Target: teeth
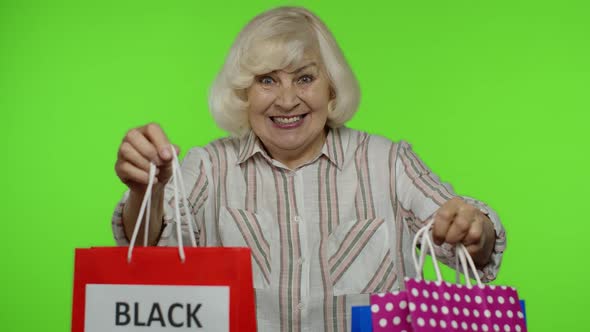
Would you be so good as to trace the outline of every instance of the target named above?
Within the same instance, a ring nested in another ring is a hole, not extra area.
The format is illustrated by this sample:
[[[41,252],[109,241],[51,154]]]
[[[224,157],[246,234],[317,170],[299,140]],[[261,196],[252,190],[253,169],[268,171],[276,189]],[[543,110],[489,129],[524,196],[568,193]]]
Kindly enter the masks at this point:
[[[297,116],[295,117],[288,117],[290,118],[282,117],[273,117],[273,121],[280,124],[290,124],[298,121],[302,119],[302,116]]]

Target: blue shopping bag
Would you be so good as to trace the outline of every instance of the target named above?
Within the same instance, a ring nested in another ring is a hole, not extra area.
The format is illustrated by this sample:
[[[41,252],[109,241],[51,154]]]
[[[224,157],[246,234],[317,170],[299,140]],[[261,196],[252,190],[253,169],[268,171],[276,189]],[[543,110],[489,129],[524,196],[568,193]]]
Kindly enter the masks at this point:
[[[353,306],[352,309],[351,328],[351,332],[372,332],[372,321],[371,317],[370,306]]]

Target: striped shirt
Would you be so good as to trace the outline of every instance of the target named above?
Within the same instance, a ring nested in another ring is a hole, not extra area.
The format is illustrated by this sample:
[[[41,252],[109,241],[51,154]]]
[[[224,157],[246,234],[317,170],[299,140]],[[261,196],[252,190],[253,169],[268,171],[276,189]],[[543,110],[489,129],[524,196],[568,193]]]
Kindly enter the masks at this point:
[[[440,206],[457,195],[424,165],[406,142],[395,143],[385,138],[346,128],[330,129],[321,152],[315,159],[292,171],[269,156],[253,132],[241,138],[226,138],[214,141],[205,147],[191,149],[183,160],[182,169],[191,212],[196,220],[195,234],[189,234],[186,219],[182,218],[184,243],[188,243],[190,236],[195,236],[199,246],[246,246],[251,248],[259,331],[350,331],[351,306],[368,304],[368,294],[403,288],[403,276],[415,277],[411,256],[413,235]],[[505,246],[505,232],[495,212],[478,200],[463,198],[486,213],[495,225],[496,243],[490,263],[480,271],[484,281],[493,280],[497,273]],[[177,244],[176,233],[174,229],[173,194],[169,185],[165,195],[165,225],[158,246],[173,246]],[[119,245],[128,245],[121,222],[121,212],[126,199],[126,194],[114,213],[113,222],[114,237]],[[446,264],[453,267],[454,258],[448,244],[436,248],[438,256]]]

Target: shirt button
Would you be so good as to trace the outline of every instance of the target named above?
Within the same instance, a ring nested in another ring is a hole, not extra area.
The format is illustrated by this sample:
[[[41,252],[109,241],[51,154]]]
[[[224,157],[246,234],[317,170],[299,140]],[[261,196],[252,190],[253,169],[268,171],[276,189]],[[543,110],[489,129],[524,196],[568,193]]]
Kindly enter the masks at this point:
[[[301,217],[299,216],[295,216],[294,218],[294,222],[298,223],[301,222]]]
[[[302,258],[298,258],[297,263],[298,265],[302,265],[304,263],[304,259]]]
[[[297,309],[302,310],[303,310],[304,306],[304,304],[302,303],[300,303],[297,305]]]

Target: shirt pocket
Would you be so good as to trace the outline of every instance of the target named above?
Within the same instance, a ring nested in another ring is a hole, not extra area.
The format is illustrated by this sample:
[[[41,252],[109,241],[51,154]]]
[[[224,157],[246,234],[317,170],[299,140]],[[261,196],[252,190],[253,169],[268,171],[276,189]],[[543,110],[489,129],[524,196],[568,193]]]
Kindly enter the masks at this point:
[[[268,288],[270,286],[271,272],[271,243],[269,238],[273,233],[273,226],[272,219],[248,210],[223,206],[225,207],[221,207],[219,219],[219,233],[222,247],[249,247],[251,250],[254,287],[258,289]]]
[[[353,220],[339,225],[327,239],[327,253],[329,273],[333,287],[333,295],[361,294],[385,292],[392,288],[396,280],[394,265],[389,245],[389,238],[388,229],[383,218],[372,218],[361,220]]]

